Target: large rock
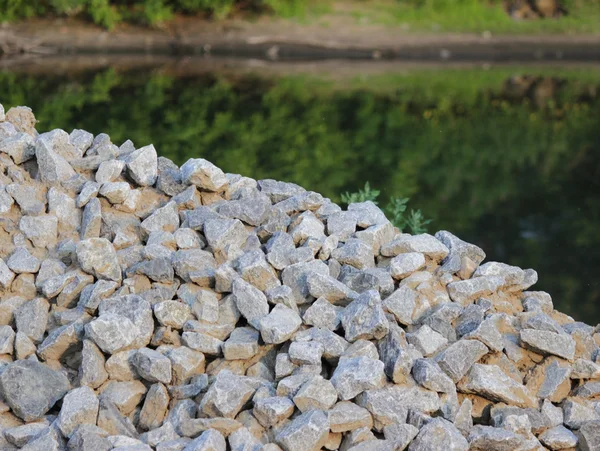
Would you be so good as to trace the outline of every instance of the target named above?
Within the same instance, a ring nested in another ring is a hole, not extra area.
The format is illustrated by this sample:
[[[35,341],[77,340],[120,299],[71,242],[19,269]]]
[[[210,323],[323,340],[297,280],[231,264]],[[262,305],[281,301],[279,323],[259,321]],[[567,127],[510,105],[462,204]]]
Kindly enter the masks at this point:
[[[77,257],[79,263],[82,269],[100,279],[112,280],[118,282],[122,279],[121,270],[114,247],[109,241],[104,238],[92,238],[79,242],[76,249]]]
[[[5,401],[16,415],[26,421],[33,421],[40,418],[53,407],[56,402],[63,398],[69,389],[69,381],[61,372],[55,371],[43,364],[32,360],[22,360],[10,364],[0,375],[0,393]]]

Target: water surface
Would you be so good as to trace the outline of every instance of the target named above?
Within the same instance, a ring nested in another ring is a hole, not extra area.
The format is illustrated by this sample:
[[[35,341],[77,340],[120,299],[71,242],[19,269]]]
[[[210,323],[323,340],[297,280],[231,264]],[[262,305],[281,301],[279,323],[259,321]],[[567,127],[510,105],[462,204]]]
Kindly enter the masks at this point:
[[[33,69],[0,72],[0,92],[4,106],[31,105],[40,121],[38,130],[83,128],[94,133],[107,132],[117,144],[131,138],[137,147],[153,142],[159,152],[180,164],[192,157],[205,157],[225,170],[258,178],[272,178],[294,182],[339,201],[341,192],[358,190],[367,181],[382,192],[382,204],[391,196],[411,197],[410,205],[432,219],[430,231],[446,229],[484,248],[489,259],[538,270],[539,282],[534,288],[551,292],[556,307],[582,321],[594,324],[600,322],[600,286],[597,275],[600,265],[600,71],[599,67],[560,69],[533,67],[413,67],[394,70],[347,67],[339,61],[321,70],[278,66],[253,68],[252,64],[189,71],[184,67],[94,69],[66,66],[60,71]]]

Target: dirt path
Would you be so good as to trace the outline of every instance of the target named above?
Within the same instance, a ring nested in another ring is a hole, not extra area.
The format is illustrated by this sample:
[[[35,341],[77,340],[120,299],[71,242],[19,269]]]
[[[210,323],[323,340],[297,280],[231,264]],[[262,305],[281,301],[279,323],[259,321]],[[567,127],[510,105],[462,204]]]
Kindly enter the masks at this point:
[[[388,59],[436,61],[600,61],[600,35],[555,35],[499,36],[472,34],[418,34],[379,25],[358,25],[349,23],[342,26],[302,25],[287,21],[265,18],[252,22],[233,19],[217,23],[194,18],[179,18],[163,29],[152,29],[123,25],[110,32],[83,22],[68,20],[38,20],[20,24],[4,26],[3,30],[15,36],[36,42],[48,50],[60,53],[150,53],[155,54],[241,56],[268,59],[319,59],[334,58],[357,59]]]

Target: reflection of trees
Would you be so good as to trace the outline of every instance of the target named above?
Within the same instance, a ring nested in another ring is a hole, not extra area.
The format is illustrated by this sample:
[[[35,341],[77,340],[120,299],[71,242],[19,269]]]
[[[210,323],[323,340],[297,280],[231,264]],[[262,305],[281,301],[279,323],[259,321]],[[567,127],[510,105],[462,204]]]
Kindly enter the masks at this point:
[[[600,267],[600,201],[598,197],[600,174],[600,107],[595,84],[572,79],[529,77],[465,87],[458,81],[469,76],[451,77],[435,90],[427,74],[384,94],[362,89],[318,89],[303,80],[283,79],[276,82],[247,77],[235,80],[211,76],[193,79],[174,79],[166,77],[121,76],[109,71],[85,79],[68,82],[0,74],[0,87],[5,105],[24,104],[32,106],[41,122],[38,128],[77,127],[110,134],[117,143],[130,138],[138,145],[154,142],[159,152],[181,163],[191,156],[205,156],[228,171],[294,181],[335,198],[345,190],[354,191],[368,180],[384,194],[411,197],[411,204],[434,218],[433,229],[447,228],[485,248],[490,258],[537,269],[542,277],[538,287],[551,291],[558,307],[589,322],[600,320],[600,286],[591,272]]]

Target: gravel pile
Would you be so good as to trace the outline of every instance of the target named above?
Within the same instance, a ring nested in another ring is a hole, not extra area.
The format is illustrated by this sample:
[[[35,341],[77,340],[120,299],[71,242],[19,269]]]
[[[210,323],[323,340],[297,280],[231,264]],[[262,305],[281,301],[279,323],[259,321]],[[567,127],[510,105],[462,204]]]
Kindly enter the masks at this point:
[[[207,451],[404,450],[600,450],[600,329],[578,322],[554,309],[550,294],[528,290],[537,280],[537,272],[495,262],[484,263],[485,252],[445,231],[412,236],[398,231],[372,202],[351,204],[346,211],[319,194],[289,183],[226,174],[205,159],[190,159],[180,168],[158,154],[152,145],[136,149],[129,140],[118,148],[105,133],[95,136],[82,130],[36,133],[33,112],[24,106],[5,112],[0,110],[0,450],[108,450]]]

